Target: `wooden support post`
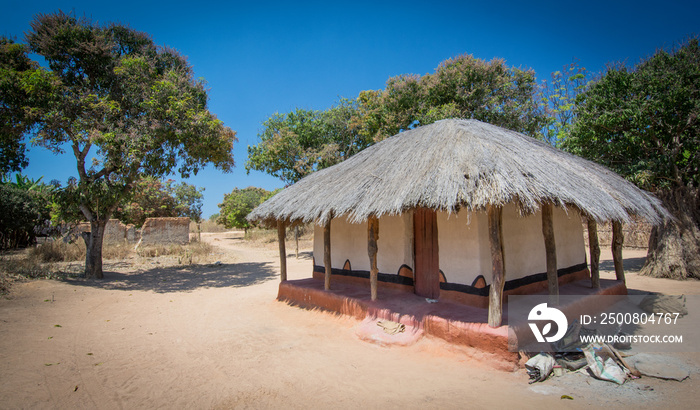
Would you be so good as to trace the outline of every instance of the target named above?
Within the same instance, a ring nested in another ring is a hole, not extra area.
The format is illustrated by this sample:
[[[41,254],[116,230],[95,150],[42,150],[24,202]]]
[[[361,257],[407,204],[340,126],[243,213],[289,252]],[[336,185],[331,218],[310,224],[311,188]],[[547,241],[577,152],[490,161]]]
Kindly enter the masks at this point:
[[[592,217],[587,218],[588,230],[589,245],[590,259],[591,286],[594,288],[600,288],[599,264],[600,256],[600,250],[597,229],[597,223]]]
[[[299,257],[299,234],[298,225],[295,225],[294,229],[295,237],[295,256],[297,260]]]
[[[375,215],[368,218],[368,252],[370,263],[370,277],[371,299],[372,301],[377,300],[377,282],[378,278],[377,255],[378,250],[377,243],[379,235],[379,226],[378,219]]]
[[[286,250],[285,241],[285,231],[286,225],[283,220],[278,220],[277,227],[278,225],[278,237],[280,257],[280,273],[281,281],[283,282],[287,280]]]
[[[331,222],[332,218],[329,216],[328,220],[324,226],[323,230],[324,234],[324,261],[325,271],[324,290],[330,290],[330,283],[332,270],[331,253]]]
[[[625,282],[625,278],[624,274],[622,252],[624,237],[622,230],[622,225],[620,221],[612,221],[612,244],[611,244],[614,266],[615,267],[616,279]]]
[[[557,305],[559,304],[559,293],[557,267],[556,248],[553,225],[553,207],[551,203],[546,203],[541,206],[542,220],[542,229],[544,240],[546,255],[546,259],[548,286],[550,304]]]
[[[491,327],[498,327],[502,324],[503,292],[505,281],[505,263],[503,251],[502,234],[502,207],[498,206],[488,206],[489,241],[492,260],[492,282],[490,286],[489,297],[488,324]]]

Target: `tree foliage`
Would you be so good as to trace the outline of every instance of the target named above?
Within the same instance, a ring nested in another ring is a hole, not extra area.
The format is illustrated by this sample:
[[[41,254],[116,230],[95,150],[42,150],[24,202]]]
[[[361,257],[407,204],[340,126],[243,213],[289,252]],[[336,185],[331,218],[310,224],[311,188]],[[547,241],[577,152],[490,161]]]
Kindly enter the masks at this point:
[[[355,102],[342,99],[339,104],[324,111],[300,109],[284,114],[276,113],[263,123],[263,131],[259,134],[260,144],[248,147],[248,159],[245,169],[262,171],[274,176],[289,184],[296,182],[313,171],[333,165],[346,159],[370,145],[371,140],[358,132],[356,121],[357,114]]]
[[[202,193],[203,189],[183,182],[176,185],[173,180],[168,180],[164,183],[153,177],[146,177],[134,183],[133,195],[125,199],[115,211],[114,217],[125,223],[142,226],[146,218],[163,217],[187,217],[197,222],[201,219]]]
[[[0,249],[23,247],[34,243],[37,236],[44,233],[43,230],[48,227],[50,219],[51,203],[51,195],[55,188],[53,185],[48,185],[41,182],[41,178],[34,180],[19,174],[15,174],[15,181],[8,180],[0,181]]]
[[[225,194],[223,202],[218,205],[220,211],[216,222],[228,228],[238,228],[246,230],[253,225],[245,218],[252,210],[269,197],[271,193],[262,188],[252,187],[242,189],[236,188],[229,194]]]
[[[577,109],[578,118],[571,136],[565,147],[575,153],[602,163],[633,181],[642,188],[653,190],[690,186],[697,187],[700,182],[700,50],[696,38],[674,51],[659,50],[654,56],[632,68],[621,66],[613,66],[579,98]]]
[[[25,45],[16,43],[11,39],[4,37],[0,37],[0,175],[6,174],[13,171],[18,171],[27,166],[25,135],[30,131],[37,120],[38,113],[36,107],[41,107],[45,105],[56,80],[45,70],[27,56],[27,49]]]
[[[31,108],[38,112],[35,143],[58,153],[67,147],[75,156],[79,177],[60,190],[58,197],[65,217],[86,218],[91,224],[91,234],[85,237],[87,244],[86,275],[102,277],[101,256],[102,236],[106,222],[137,180],[144,174],[160,178],[176,170],[185,178],[210,162],[226,172],[233,167],[232,148],[236,134],[207,110],[207,94],[203,80],[194,80],[192,68],[176,50],[157,46],[148,35],[118,24],[97,25],[84,18],[80,19],[58,12],[36,16],[26,37],[30,51],[43,57],[56,84],[46,105]]]
[[[580,67],[577,60],[563,67],[561,71],[557,71],[551,74],[551,80],[542,82],[540,94],[541,104],[545,121],[541,131],[542,138],[553,146],[562,146],[569,134],[572,126],[576,119],[576,98],[583,93],[591,80],[585,67]]]
[[[407,129],[429,124],[441,119],[452,118],[475,119],[536,136],[545,120],[538,109],[536,96],[537,88],[534,71],[508,67],[502,59],[494,59],[487,62],[469,55],[461,55],[441,62],[434,72],[421,76],[410,74],[389,78],[385,90],[361,92],[358,98],[362,129],[377,141]]]
[[[659,50],[653,56],[631,68],[620,65],[612,66],[577,99],[576,115],[577,119],[564,145],[568,150],[601,163],[621,174],[639,186],[656,193],[675,218],[652,230],[648,256],[642,274],[675,278],[700,277],[700,214],[698,192],[700,180],[700,49],[697,38],[692,38],[674,51]]]

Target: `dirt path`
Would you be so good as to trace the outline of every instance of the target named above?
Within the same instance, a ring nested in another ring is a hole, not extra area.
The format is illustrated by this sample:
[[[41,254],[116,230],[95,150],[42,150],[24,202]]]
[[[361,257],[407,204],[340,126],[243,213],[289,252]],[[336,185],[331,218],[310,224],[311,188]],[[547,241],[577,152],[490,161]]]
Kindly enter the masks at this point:
[[[106,264],[106,280],[38,281],[16,284],[10,297],[0,300],[0,408],[293,408],[545,408],[564,405],[573,408],[603,405],[610,407],[655,407],[671,402],[690,409],[695,404],[700,377],[697,373],[683,383],[646,379],[619,387],[588,378],[579,385],[547,383],[529,386],[525,372],[507,373],[496,371],[474,358],[478,353],[426,338],[411,346],[386,348],[360,341],[354,334],[355,320],[323,312],[302,310],[275,301],[279,263],[275,245],[248,245],[237,233],[204,234],[202,239],[217,245],[216,264],[188,268],[162,267],[154,261],[139,267],[124,261]],[[629,275],[630,288],[663,290],[668,293],[700,293],[700,283],[656,280]],[[288,258],[289,278],[309,277],[311,270],[310,247],[306,242],[299,260]],[[686,362],[700,366],[698,354],[681,356]],[[640,257],[626,252],[630,264]],[[574,397],[573,401],[560,400],[562,393]]]

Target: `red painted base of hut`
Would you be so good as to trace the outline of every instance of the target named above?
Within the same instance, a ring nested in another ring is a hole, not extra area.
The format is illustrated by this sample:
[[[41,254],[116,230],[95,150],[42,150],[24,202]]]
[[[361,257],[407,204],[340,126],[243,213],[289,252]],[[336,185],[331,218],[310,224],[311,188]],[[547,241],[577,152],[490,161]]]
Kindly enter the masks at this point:
[[[519,367],[519,353],[508,351],[508,326],[504,325],[494,329],[487,325],[487,309],[470,306],[447,300],[441,300],[436,303],[429,303],[425,298],[404,291],[387,288],[380,288],[378,300],[371,301],[369,287],[346,283],[332,283],[331,291],[325,291],[323,281],[311,278],[281,282],[277,299],[303,308],[317,308],[350,316],[363,321],[366,317],[391,320],[422,331],[422,334],[442,339],[450,343],[477,349],[482,353],[478,356],[497,368],[512,371]],[[597,295],[623,295],[628,293],[624,283],[612,280],[601,280],[601,289],[591,289],[589,280],[571,282],[560,287],[560,295],[585,295],[580,304],[594,303]],[[504,314],[504,323],[508,322]]]

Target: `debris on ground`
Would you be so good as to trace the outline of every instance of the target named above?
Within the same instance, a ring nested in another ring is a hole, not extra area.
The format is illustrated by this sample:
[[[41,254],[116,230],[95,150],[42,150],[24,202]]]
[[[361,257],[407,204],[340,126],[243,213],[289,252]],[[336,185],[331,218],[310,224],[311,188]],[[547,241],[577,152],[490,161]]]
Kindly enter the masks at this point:
[[[392,335],[397,333],[401,333],[405,331],[405,325],[400,323],[395,322],[388,320],[379,320],[376,325],[383,329],[385,333]]]
[[[680,363],[675,363],[664,356],[645,353],[639,353],[632,355],[622,355],[614,345],[603,343],[580,343],[580,335],[595,335],[597,331],[581,326],[578,322],[574,322],[568,329],[563,338],[557,342],[552,344],[552,347],[562,351],[555,353],[540,353],[527,361],[525,366],[530,379],[529,384],[544,381],[551,377],[556,377],[564,375],[569,372],[585,372],[589,375],[600,380],[613,382],[619,385],[624,384],[627,379],[637,379],[643,376],[653,377],[668,380],[682,381],[690,377],[690,371]],[[675,297],[668,303],[677,303],[679,299]]]

